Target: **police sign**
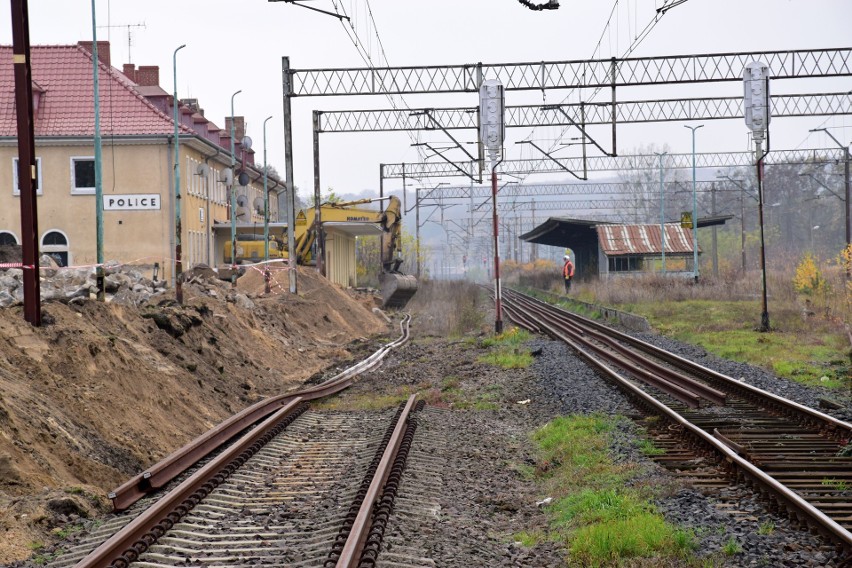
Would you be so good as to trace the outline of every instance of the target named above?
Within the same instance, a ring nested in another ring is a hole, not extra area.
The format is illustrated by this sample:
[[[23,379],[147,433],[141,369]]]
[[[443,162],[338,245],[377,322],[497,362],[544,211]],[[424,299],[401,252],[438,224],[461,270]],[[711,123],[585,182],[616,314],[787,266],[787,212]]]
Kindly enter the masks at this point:
[[[103,195],[103,208],[105,211],[118,210],[124,211],[131,210],[159,210],[161,207],[161,196],[158,194],[113,194],[111,195]]]

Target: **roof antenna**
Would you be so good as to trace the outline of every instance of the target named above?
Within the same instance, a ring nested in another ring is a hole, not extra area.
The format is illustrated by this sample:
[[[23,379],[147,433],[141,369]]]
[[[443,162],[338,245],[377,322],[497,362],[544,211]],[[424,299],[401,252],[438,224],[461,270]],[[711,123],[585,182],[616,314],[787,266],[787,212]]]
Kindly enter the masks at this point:
[[[113,25],[96,26],[99,28],[126,28],[127,32],[128,58],[128,63],[132,63],[131,47],[132,45],[132,28],[147,28],[145,22],[135,24]]]

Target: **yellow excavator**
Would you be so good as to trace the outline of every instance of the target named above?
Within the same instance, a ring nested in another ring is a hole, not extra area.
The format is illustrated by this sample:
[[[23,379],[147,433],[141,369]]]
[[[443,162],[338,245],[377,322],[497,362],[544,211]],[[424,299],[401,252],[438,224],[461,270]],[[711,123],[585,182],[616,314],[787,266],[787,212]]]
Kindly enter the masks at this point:
[[[381,228],[381,272],[379,278],[383,307],[403,308],[419,288],[415,277],[401,272],[402,224],[401,203],[398,197],[390,196],[384,211],[357,207],[377,200],[373,198],[347,202],[321,203],[321,223],[362,223],[376,225]],[[298,212],[295,222],[295,253],[298,264],[312,264],[315,260],[317,235],[316,224],[316,208],[311,207]],[[238,235],[236,262],[255,262],[264,258],[264,241],[262,235]],[[285,228],[280,234],[270,235],[269,259],[289,258],[287,247],[288,236]],[[231,264],[231,242],[225,242],[224,247],[224,261]]]

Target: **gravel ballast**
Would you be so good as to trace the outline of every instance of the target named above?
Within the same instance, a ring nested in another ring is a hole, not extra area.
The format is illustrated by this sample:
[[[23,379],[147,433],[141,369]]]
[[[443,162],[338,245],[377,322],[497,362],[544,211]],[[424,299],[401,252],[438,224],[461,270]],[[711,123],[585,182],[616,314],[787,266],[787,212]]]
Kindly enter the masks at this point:
[[[547,497],[531,480],[518,473],[518,464],[535,464],[535,450],[529,435],[552,419],[563,415],[601,413],[605,415],[637,417],[641,414],[617,388],[604,380],[565,344],[538,337],[527,345],[537,354],[531,367],[524,370],[502,370],[475,360],[486,351],[469,342],[431,338],[414,342],[391,354],[380,372],[364,378],[348,396],[397,391],[404,386],[427,393],[450,377],[469,398],[485,392],[497,393],[495,410],[442,408],[425,414],[411,451],[423,451],[444,461],[439,493],[431,495],[437,521],[407,526],[405,518],[389,525],[388,539],[404,537],[438,566],[551,566],[572,565],[563,543],[546,542],[527,548],[514,541],[520,532],[546,531],[546,511],[535,504]],[[632,482],[661,487],[655,505],[669,522],[696,532],[696,557],[712,557],[715,566],[835,566],[837,561],[832,545],[792,526],[786,518],[774,515],[748,491],[731,487],[718,497],[684,486],[684,481],[639,452],[640,428],[627,418],[619,422],[610,447],[613,461],[639,463],[642,474]],[[803,404],[816,404],[825,393],[793,384],[781,385],[760,369],[716,359],[700,349],[645,333],[640,337],[714,369],[778,394],[787,395]]]

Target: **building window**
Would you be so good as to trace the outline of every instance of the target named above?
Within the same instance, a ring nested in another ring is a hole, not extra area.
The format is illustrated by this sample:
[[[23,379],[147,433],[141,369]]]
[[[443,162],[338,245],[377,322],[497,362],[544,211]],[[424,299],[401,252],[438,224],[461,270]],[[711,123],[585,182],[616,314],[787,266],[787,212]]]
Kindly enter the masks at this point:
[[[41,248],[43,253],[53,258],[56,263],[61,267],[65,267],[69,266],[69,261],[68,240],[65,234],[60,231],[53,230],[45,233],[42,238]]]
[[[638,271],[642,269],[642,259],[639,257],[624,257],[619,256],[615,257],[609,257],[608,262],[610,272],[627,272]]]
[[[20,194],[18,175],[18,159],[16,156],[13,160],[13,196],[19,196]],[[42,172],[42,166],[41,157],[36,157],[37,169],[37,175],[36,179],[37,189],[37,195],[43,195]]]
[[[17,238],[13,233],[5,231],[0,231],[0,246],[4,246],[15,245],[19,244]]]
[[[71,194],[94,194],[96,190],[95,169],[94,157],[72,157],[70,170],[71,178]]]

